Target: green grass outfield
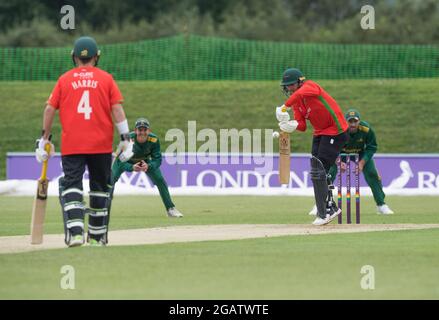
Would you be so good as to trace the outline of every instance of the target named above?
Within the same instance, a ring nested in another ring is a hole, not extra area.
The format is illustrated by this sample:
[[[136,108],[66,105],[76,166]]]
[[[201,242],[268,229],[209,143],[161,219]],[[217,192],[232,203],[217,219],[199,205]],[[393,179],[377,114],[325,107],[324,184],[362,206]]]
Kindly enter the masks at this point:
[[[135,81],[122,81],[118,84],[125,98],[124,106],[131,125],[139,116],[146,116],[151,122],[153,131],[158,134],[165,149],[169,142],[164,141],[166,131],[171,128],[179,128],[187,132],[187,120],[197,120],[197,130],[204,128],[212,128],[218,133],[219,129],[242,128],[255,129],[277,129],[277,124],[274,114],[274,107],[284,102],[285,98],[280,91],[279,82],[275,81]],[[364,119],[376,129],[379,148],[379,152],[388,153],[402,152],[421,153],[439,152],[439,131],[436,126],[439,121],[439,113],[436,109],[439,104],[439,95],[435,94],[438,86],[438,79],[403,79],[399,80],[330,80],[318,81],[339,103],[344,111],[352,106],[359,109]],[[1,82],[0,93],[2,100],[2,122],[0,126],[0,179],[5,179],[5,160],[6,152],[15,151],[34,151],[34,141],[40,134],[44,106],[55,82],[14,82]],[[311,143],[311,130],[305,133],[295,133],[292,138],[292,152],[309,152]],[[60,126],[57,118],[54,125],[54,141],[58,151],[60,138]]]
[[[97,248],[86,247],[0,255],[0,299],[14,298],[85,299],[99,298],[138,299],[399,299],[439,299],[439,279],[437,275],[439,264],[439,229],[398,231],[278,237],[230,241],[219,241]],[[115,197],[111,222],[111,230],[175,225],[216,224],[286,224],[309,223],[313,220],[306,214],[313,204],[312,197],[173,197],[185,217],[177,220],[167,218],[158,197]],[[398,213],[392,216],[377,216],[372,198],[362,197],[362,222],[366,224],[421,223],[439,223],[437,197],[388,197],[388,204]],[[28,234],[32,197],[2,197],[0,199],[0,236]],[[57,198],[49,197],[45,229],[48,233],[62,233],[62,227]],[[61,269],[65,264],[75,267],[75,290],[60,289]],[[359,284],[363,275],[359,272],[365,264],[375,268],[375,290],[363,290]]]

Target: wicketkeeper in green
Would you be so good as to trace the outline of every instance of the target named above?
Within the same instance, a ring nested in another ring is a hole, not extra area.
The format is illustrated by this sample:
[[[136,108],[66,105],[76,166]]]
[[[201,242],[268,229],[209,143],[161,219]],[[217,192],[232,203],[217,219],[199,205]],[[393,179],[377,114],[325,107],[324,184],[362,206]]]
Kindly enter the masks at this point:
[[[377,212],[380,214],[392,214],[394,213],[385,202],[385,193],[383,192],[383,188],[381,178],[376,168],[373,156],[377,150],[377,146],[376,137],[374,131],[366,121],[361,120],[359,111],[351,109],[346,112],[345,117],[349,125],[349,137],[348,141],[342,149],[342,153],[358,153],[360,158],[359,165],[359,171],[362,172],[367,183],[371,189],[373,196],[377,206]],[[333,183],[338,173],[337,165],[333,165],[329,171]],[[341,169],[343,173],[346,169],[346,163],[344,162],[342,156]],[[311,215],[315,215],[316,208],[314,207],[309,214]]]
[[[158,137],[151,132],[149,120],[140,117],[135,123],[135,131],[130,133],[130,136],[133,142],[133,151],[134,155],[128,162],[122,162],[117,158],[112,166],[112,180],[113,192],[115,184],[121,176],[123,172],[145,172],[146,174],[157,187],[166,210],[169,217],[183,217],[183,214],[176,209],[174,204],[171,199],[167,184],[161,172],[160,167],[162,160],[162,155],[160,149],[160,143]]]

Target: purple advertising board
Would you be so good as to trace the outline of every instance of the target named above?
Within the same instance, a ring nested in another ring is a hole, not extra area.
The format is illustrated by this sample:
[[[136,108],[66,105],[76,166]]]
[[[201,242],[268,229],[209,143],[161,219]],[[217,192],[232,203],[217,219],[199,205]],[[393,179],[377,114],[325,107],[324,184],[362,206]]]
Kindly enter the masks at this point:
[[[164,154],[162,163],[161,170],[170,188],[186,188],[191,187],[225,189],[233,188],[238,189],[248,189],[273,188],[280,187],[277,168],[279,158],[277,154],[266,154],[254,155],[248,154],[229,156],[219,154],[207,156],[192,154],[187,154],[175,156],[171,154]],[[435,194],[439,189],[439,154],[375,154],[374,160],[384,187],[388,189],[409,190],[430,190]],[[7,179],[29,179],[34,180],[39,177],[41,164],[37,163],[33,154],[29,153],[7,153]],[[294,189],[304,189],[312,186],[309,174],[310,155],[306,154],[291,154],[291,175],[290,184],[285,188]],[[120,182],[138,187],[149,187],[143,183],[142,174],[136,173],[127,173],[121,177]],[[49,178],[53,180],[62,175],[60,156],[56,156],[50,159],[48,173]],[[362,187],[368,186],[361,174],[360,182]]]

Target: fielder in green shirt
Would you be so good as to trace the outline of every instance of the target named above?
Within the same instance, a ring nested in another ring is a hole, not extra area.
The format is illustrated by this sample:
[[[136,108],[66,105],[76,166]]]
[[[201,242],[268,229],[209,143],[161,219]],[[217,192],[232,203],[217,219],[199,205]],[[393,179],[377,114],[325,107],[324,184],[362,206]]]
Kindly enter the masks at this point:
[[[375,201],[377,206],[377,212],[380,214],[392,214],[394,213],[385,202],[385,193],[383,192],[383,188],[381,178],[376,168],[373,156],[377,150],[378,146],[377,145],[375,133],[371,126],[365,121],[361,120],[359,111],[351,109],[346,112],[345,117],[349,125],[349,136],[348,141],[342,149],[342,153],[358,153],[360,158],[359,165],[359,169],[363,174],[366,181],[371,189]],[[337,165],[333,165],[330,169],[331,181],[334,182],[338,173]],[[346,168],[345,160],[342,156],[341,169],[344,172]],[[314,215],[315,208],[308,214]]]
[[[112,180],[113,192],[115,183],[118,181],[123,172],[145,172],[146,174],[157,187],[166,210],[169,217],[183,217],[183,214],[176,209],[174,204],[171,199],[167,184],[160,170],[160,166],[162,161],[162,155],[160,149],[160,143],[158,137],[151,132],[149,120],[140,117],[135,124],[135,131],[129,134],[134,143],[133,148],[133,157],[126,162],[122,162],[117,158],[112,166]]]

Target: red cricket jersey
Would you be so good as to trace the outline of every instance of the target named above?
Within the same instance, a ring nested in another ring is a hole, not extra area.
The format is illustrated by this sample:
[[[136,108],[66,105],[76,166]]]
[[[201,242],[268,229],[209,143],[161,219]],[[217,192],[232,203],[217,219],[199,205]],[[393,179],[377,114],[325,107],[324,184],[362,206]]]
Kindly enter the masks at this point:
[[[51,106],[59,110],[60,121],[62,126],[61,149],[61,155],[111,153],[112,151],[113,135],[113,125],[111,109],[112,105],[118,104],[122,102],[123,98],[112,76],[108,73],[96,67],[77,67],[63,74],[58,80],[47,102]]]
[[[306,80],[300,88],[291,95],[285,103],[286,107],[293,107],[294,118],[298,123],[297,131],[306,131],[306,120],[309,120],[314,129],[313,136],[326,135],[335,136],[347,130],[348,126],[343,113],[336,101],[321,87],[316,83],[310,80]]]

